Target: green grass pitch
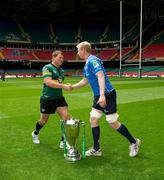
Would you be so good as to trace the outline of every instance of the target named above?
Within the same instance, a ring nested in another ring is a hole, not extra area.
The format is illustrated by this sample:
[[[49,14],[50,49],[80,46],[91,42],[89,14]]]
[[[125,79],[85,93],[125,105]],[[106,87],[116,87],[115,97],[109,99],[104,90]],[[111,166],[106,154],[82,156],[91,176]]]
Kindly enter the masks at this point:
[[[101,134],[101,138],[100,142],[103,155],[102,157],[88,157],[75,163],[70,163],[64,160],[63,155],[63,150],[59,149],[60,133],[60,118],[56,114],[51,116],[48,122],[41,132],[40,135],[41,144],[37,145],[33,144],[31,140],[31,133],[39,117],[39,97],[41,93],[42,85],[42,78],[32,78],[30,79],[7,79],[6,82],[0,82],[0,180],[77,180],[88,180],[90,179],[97,180],[163,180],[164,178],[164,88],[164,79],[124,79],[112,78],[111,81],[117,91],[118,111],[120,115],[120,121],[126,125],[132,133],[142,141],[139,156],[131,159],[128,155],[128,141],[119,134],[109,127],[108,123],[105,120],[105,116],[100,120]],[[90,87],[88,86],[82,89],[70,92],[63,92],[69,105],[69,110],[73,117],[81,119],[86,122],[86,133],[87,147],[92,147],[92,140],[91,129],[89,123],[89,114],[92,103],[92,95]],[[82,78],[70,78],[66,77],[65,82],[74,83]]]

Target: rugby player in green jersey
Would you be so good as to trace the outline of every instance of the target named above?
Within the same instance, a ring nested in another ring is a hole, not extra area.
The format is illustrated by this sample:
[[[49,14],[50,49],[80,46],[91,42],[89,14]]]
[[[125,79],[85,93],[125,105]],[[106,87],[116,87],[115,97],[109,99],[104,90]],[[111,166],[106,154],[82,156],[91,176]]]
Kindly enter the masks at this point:
[[[54,51],[52,54],[52,61],[51,63],[44,66],[42,70],[44,81],[42,92],[42,94],[40,98],[40,111],[41,113],[39,121],[36,124],[35,130],[32,133],[32,139],[33,143],[38,144],[40,143],[39,137],[39,133],[41,129],[47,122],[49,118],[50,114],[57,113],[58,113],[61,119],[66,121],[66,120],[70,119],[70,116],[68,110],[68,105],[64,97],[63,96],[63,89],[67,91],[71,90],[72,88],[70,84],[63,84],[64,78],[64,72],[62,68],[60,67],[62,64],[64,59],[63,54],[61,51]],[[60,143],[60,148],[63,148],[64,144],[63,140],[64,140],[62,136],[62,139]]]

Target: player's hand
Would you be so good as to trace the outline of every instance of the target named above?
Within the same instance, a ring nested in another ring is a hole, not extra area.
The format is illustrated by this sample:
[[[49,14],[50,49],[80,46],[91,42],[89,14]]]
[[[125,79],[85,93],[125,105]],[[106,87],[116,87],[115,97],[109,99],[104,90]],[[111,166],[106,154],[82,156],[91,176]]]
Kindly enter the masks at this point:
[[[73,84],[72,86],[72,90],[76,89],[76,84]]]
[[[103,109],[106,105],[106,99],[105,95],[100,95],[99,100],[98,98],[97,104],[99,104]]]
[[[69,91],[73,90],[73,88],[71,84],[63,84],[63,89],[67,91]]]

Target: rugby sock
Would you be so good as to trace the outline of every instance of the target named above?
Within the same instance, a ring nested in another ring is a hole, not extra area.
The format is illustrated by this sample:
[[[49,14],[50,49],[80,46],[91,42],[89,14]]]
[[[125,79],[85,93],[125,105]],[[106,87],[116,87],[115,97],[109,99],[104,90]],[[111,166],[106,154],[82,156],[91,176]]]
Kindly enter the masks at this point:
[[[94,148],[96,151],[99,150],[100,147],[99,146],[100,130],[100,127],[99,126],[97,127],[92,128],[92,133],[94,141]]]
[[[37,122],[36,126],[36,130],[34,132],[35,135],[38,135],[40,130],[40,129],[44,126],[38,123],[40,122]]]
[[[62,135],[61,137],[61,141],[64,141],[64,137]]]
[[[117,130],[117,131],[128,139],[130,143],[134,143],[135,145],[136,141],[132,135],[130,133],[126,127],[126,125],[125,127],[122,123],[121,125]]]

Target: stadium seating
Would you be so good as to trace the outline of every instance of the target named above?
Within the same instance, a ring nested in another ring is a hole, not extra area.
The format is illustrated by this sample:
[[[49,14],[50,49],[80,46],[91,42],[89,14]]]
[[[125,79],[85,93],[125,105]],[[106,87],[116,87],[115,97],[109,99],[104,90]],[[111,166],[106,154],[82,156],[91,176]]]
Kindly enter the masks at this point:
[[[122,49],[122,56],[123,56],[129,53],[133,48],[131,47],[126,47]],[[120,56],[120,52],[118,52],[117,56],[119,59]]]
[[[100,52],[100,58],[104,60],[106,60],[114,58],[116,55],[117,57],[117,50],[114,48],[110,49],[102,50]]]
[[[36,58],[38,60],[49,60],[47,61],[51,60],[52,51],[50,50],[34,50],[33,53],[35,54],[33,54]],[[71,60],[75,60],[76,55],[75,51],[71,50],[67,51],[63,51],[65,61],[66,60],[67,61]]]
[[[110,27],[107,34],[107,39],[106,37],[105,41],[119,41],[120,38],[119,33],[119,26],[110,26]]]
[[[102,35],[106,27],[106,24],[104,23],[82,23],[81,28],[81,37],[82,41],[96,42],[100,42],[101,35]]]
[[[106,49],[99,51],[99,54],[98,54],[101,59],[106,60],[119,59],[120,55],[119,49],[115,48],[109,48],[111,49]],[[129,52],[132,48],[130,47],[126,47],[122,49],[122,56],[123,56]]]
[[[22,27],[27,34],[28,32],[28,34],[30,38],[32,43],[52,43],[52,40],[50,38],[50,33],[49,24],[45,22],[35,21],[29,20],[31,21],[25,20],[27,21],[19,21]]]
[[[68,61],[69,60],[75,60],[76,58],[76,52],[72,50],[68,50],[70,51],[63,51],[64,55],[64,59]]]
[[[14,21],[10,19],[1,19],[0,22],[0,40],[1,42],[12,41],[14,42],[15,40],[15,42],[24,40],[22,36],[21,37],[21,32],[15,22],[16,21]]]
[[[73,23],[68,22],[66,23],[37,21],[35,20],[21,20],[5,19],[1,19],[0,24],[0,43],[9,42],[20,42],[20,44],[24,42],[29,44],[34,43],[35,45],[42,44],[51,46],[51,50],[43,50],[41,46],[33,48],[28,47],[22,48],[18,46],[19,48],[7,48],[2,46],[0,50],[0,59],[15,60],[45,61],[49,61],[51,59],[51,55],[54,43],[60,46],[60,44],[68,46],[64,51],[64,57],[66,61],[71,61],[80,60],[75,51],[73,50],[69,50],[69,45],[75,46],[78,40],[83,41],[88,41],[94,44],[95,43],[114,41],[114,42],[119,40],[119,25],[112,25],[106,22],[100,23],[101,22],[95,23],[84,22],[78,23]],[[162,31],[158,35],[154,36],[153,40],[143,48],[142,55],[142,59],[164,59],[164,32]],[[104,60],[118,60],[120,56],[118,48],[111,48],[103,47],[102,49],[99,47],[92,51],[94,52],[92,53]],[[129,42],[136,38],[139,34],[138,22],[123,25],[123,42]],[[133,53],[126,62],[138,62],[139,57],[139,53],[137,51],[135,54]],[[122,52],[123,56],[129,53],[132,49],[132,47],[123,47]],[[142,25],[144,30],[154,22],[147,22]]]
[[[33,57],[34,55],[37,60],[42,60],[40,61],[45,60],[51,60],[52,51],[50,50],[33,50]]]
[[[52,27],[56,37],[57,37],[57,42],[60,43],[74,43],[76,42],[75,37],[77,36],[78,26],[77,24],[69,23],[63,23],[65,24],[59,23],[55,23],[51,25],[53,26]]]
[[[0,24],[0,42],[13,41],[24,41],[30,43],[40,44],[67,43],[77,43],[77,37],[82,41],[96,42],[100,42],[119,41],[120,37],[119,33],[120,29],[119,25],[114,25],[107,22],[96,22],[98,23],[92,22],[93,23],[85,22],[80,23],[74,22],[67,22],[63,23],[57,22],[51,22],[32,20],[21,20],[5,19],[1,19]],[[124,42],[132,42],[135,38],[139,36],[139,22],[135,23],[123,24],[122,30],[123,32],[123,38]],[[143,31],[150,26],[152,22],[147,22],[143,24]]]
[[[42,50],[40,49],[36,50],[32,50],[16,48],[2,48],[0,51],[0,59],[15,60],[40,60],[38,61],[47,60],[47,61],[51,60],[52,50]],[[70,51],[63,51],[64,55],[64,59],[69,61],[70,60],[75,60],[76,58],[76,52],[72,50],[68,50]]]
[[[142,54],[142,58],[146,59],[147,58],[151,59],[152,58],[158,58],[163,57],[164,59],[164,43],[162,44],[151,44]]]
[[[159,35],[154,37],[154,40],[153,40],[147,45],[143,48],[142,53],[142,59],[150,59],[163,60],[164,58],[164,32],[162,31]],[[126,62],[138,62],[139,58],[139,52],[137,52],[137,53],[131,56]]]
[[[159,44],[164,43],[164,30],[162,31],[155,37],[154,38],[154,43],[161,43]]]
[[[51,60],[52,50],[48,50],[38,49],[37,50],[33,49],[31,51],[31,49],[13,48],[1,48],[0,53],[0,59],[15,60],[21,60],[40,61],[47,61]],[[111,48],[109,49],[97,50],[93,50],[92,53],[93,54],[99,57],[103,60],[109,60],[119,58],[119,51],[115,48]],[[64,55],[64,59],[67,61],[71,61],[80,60],[77,56],[77,53],[73,50],[63,50]],[[132,48],[123,48],[123,55],[129,52]]]
[[[32,51],[31,50],[23,49],[9,48],[5,48],[1,50],[1,59],[4,59],[2,58],[9,60],[31,60],[36,58],[32,55]]]
[[[100,42],[102,39],[102,42],[111,41],[119,41],[119,25],[113,25],[106,23],[88,23],[84,22],[79,26],[79,23],[72,23],[68,22],[63,24],[58,22],[54,23],[43,22],[34,20],[15,20],[15,21],[11,19],[2,19],[0,22],[0,41],[12,40],[21,41],[26,40],[27,42],[28,38],[29,38],[32,43],[37,43],[41,44],[42,43],[47,44],[47,43],[51,44],[55,42],[58,43],[75,43],[77,42],[76,37],[79,36],[82,41],[86,40],[90,42]],[[131,24],[123,25],[123,39],[125,38],[129,41],[136,37],[139,33],[138,23],[136,24]],[[80,26],[80,35],[79,32],[79,28]],[[147,24],[144,24],[145,28]],[[107,30],[106,32],[104,31]],[[101,37],[104,36],[103,38]]]
[[[122,29],[122,37],[125,43],[126,42],[132,42],[132,39],[138,35],[139,34],[139,30],[138,23],[134,24],[130,23],[128,24],[123,24]],[[104,39],[103,38],[103,42],[110,41],[119,41],[120,39],[120,27],[119,25],[115,25],[115,26],[109,24],[109,28]]]

